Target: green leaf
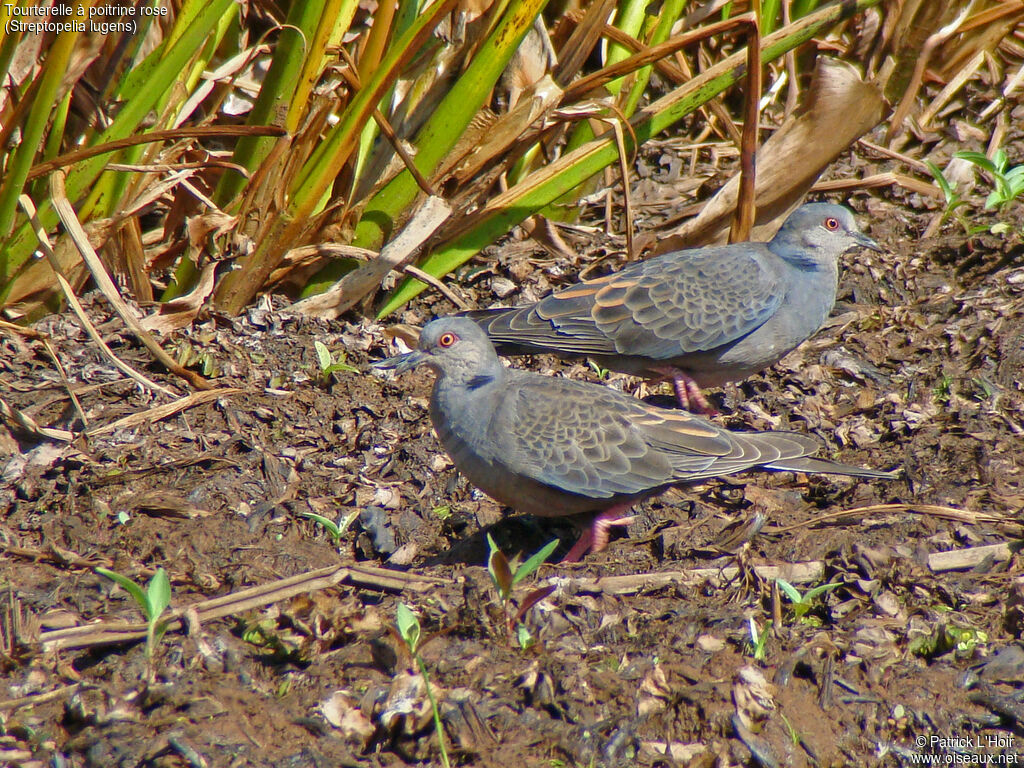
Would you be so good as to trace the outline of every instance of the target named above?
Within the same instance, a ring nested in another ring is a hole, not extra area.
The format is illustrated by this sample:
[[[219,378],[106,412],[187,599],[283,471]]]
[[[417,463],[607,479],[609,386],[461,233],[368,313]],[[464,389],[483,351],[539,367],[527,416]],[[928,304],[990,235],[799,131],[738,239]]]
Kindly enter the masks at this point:
[[[336,372],[344,371],[345,372],[359,372],[358,368],[346,362],[344,353],[340,353],[338,359],[330,365],[324,370],[324,374],[328,376]]]
[[[200,9],[199,15],[183,30],[176,22],[174,42],[150,54],[146,62],[154,62],[151,76],[139,85],[139,90],[124,100],[112,121],[90,145],[104,144],[136,133],[142,121],[156,106],[160,98],[217,27],[223,14],[237,14],[239,6],[231,0],[209,0],[198,5]],[[0,302],[8,285],[8,278],[36,250],[37,242],[34,228],[30,222],[22,222],[11,237],[2,245],[6,257],[0,260]],[[81,161],[70,170],[66,183],[67,194],[72,203],[77,203],[83,193],[98,186],[97,179],[111,158],[106,153]],[[10,187],[13,197],[9,200],[0,197],[0,237],[5,237],[4,224],[13,221],[14,209],[23,184],[6,168],[3,189],[5,194]],[[53,229],[57,216],[49,201],[43,201],[38,205],[40,221],[47,230]],[[45,111],[47,121],[53,105],[37,93],[35,99]]]
[[[953,200],[955,194],[952,187],[941,170],[936,165],[930,161],[924,161],[936,182],[942,192],[947,204]]]
[[[534,645],[536,641],[531,634],[528,628],[524,624],[520,623],[516,629],[517,640],[521,650],[526,650]]]
[[[120,574],[105,568],[98,567],[94,570],[99,574],[108,578],[115,582],[131,595],[148,619],[147,606],[148,604],[146,595],[142,588],[130,579]]]
[[[415,164],[428,177],[459,140],[469,123],[477,114],[523,39],[548,0],[512,0],[493,31],[481,44],[476,54],[414,138]],[[406,169],[382,187],[367,204],[355,229],[354,245],[379,250],[399,215],[413,204],[420,190],[412,174]]]
[[[818,0],[793,0],[791,8],[791,20],[797,20],[814,11],[818,5]]]
[[[776,582],[782,592],[783,591],[792,603],[800,603],[804,601],[800,593],[788,582],[780,578],[776,578]]]
[[[810,603],[819,596],[833,589],[834,589],[844,585],[841,583],[828,583],[830,584],[821,585],[813,588],[804,594],[802,602]]]
[[[556,538],[543,547],[536,553],[519,566],[511,580],[511,586],[515,585],[534,572],[541,566],[558,546],[559,542]]]
[[[314,340],[314,346],[318,360],[319,366],[322,372],[326,372],[331,365],[332,361],[331,354],[328,348],[319,340]]]
[[[488,533],[487,538],[489,546],[489,552],[487,566],[488,571],[497,590],[503,602],[507,600],[510,594],[513,583],[513,577],[507,559],[494,542],[492,537]]]
[[[1018,165],[1005,174],[1004,179],[1008,187],[1009,199],[1014,199],[1024,192],[1024,165]]]
[[[994,174],[997,170],[994,164],[984,153],[973,151],[960,151],[955,153],[954,157],[968,161],[974,165]]]
[[[343,532],[333,520],[312,512],[302,512],[300,515],[321,524],[331,537],[333,541],[337,542]],[[352,517],[346,520],[346,529],[351,523]]]
[[[420,625],[416,616],[410,608],[404,603],[399,603],[396,612],[396,626],[401,636],[408,646],[411,653],[415,654],[419,645],[420,637]]]
[[[753,658],[757,661],[763,661],[766,655],[766,649],[770,634],[773,624],[773,620],[768,620],[763,630],[759,630],[752,616],[748,620],[748,627],[751,640],[751,647]]]
[[[1024,163],[1011,169],[1004,174],[1004,178],[1008,181],[1024,180]]]
[[[1001,175],[1004,173],[1008,165],[1008,158],[1004,149],[1000,147],[994,152],[992,160],[996,172]]]
[[[146,609],[147,619],[151,622],[155,621],[170,605],[171,597],[171,586],[166,572],[161,566],[152,577],[147,587],[146,594]]]
[[[763,0],[760,4],[760,10],[759,17],[761,34],[766,35],[770,34],[775,30],[779,16],[779,12],[781,8],[781,0]]]

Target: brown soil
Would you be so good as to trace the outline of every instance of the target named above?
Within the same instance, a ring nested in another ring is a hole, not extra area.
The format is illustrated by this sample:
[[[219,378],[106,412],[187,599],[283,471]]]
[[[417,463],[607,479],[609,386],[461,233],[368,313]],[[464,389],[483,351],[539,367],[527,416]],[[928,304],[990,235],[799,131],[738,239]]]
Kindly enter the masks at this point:
[[[534,645],[521,650],[484,567],[489,533],[510,558],[523,558],[558,536],[563,554],[576,532],[569,522],[512,515],[465,484],[439,449],[427,419],[428,372],[394,379],[366,368],[394,348],[374,322],[310,322],[261,306],[237,318],[207,316],[164,346],[234,391],[169,416],[67,443],[0,428],[4,609],[1,764],[31,766],[316,766],[441,764],[433,721],[421,678],[394,629],[397,604],[413,607],[423,628],[422,659],[434,686],[452,763],[478,766],[712,765],[911,765],[917,755],[1015,758],[1024,752],[1024,580],[1017,550],[1024,499],[1024,277],[1020,246],[985,235],[968,241],[951,225],[935,241],[918,241],[930,217],[907,199],[855,196],[853,202],[870,233],[893,253],[848,255],[836,312],[827,327],[771,371],[711,395],[731,429],[785,428],[818,435],[832,459],[905,473],[894,482],[754,473],[679,489],[642,505],[638,521],[604,551],[572,566],[549,564],[516,588],[514,604],[542,584],[557,588],[525,614]],[[94,429],[171,400],[142,390],[104,360],[70,315],[42,322],[82,406],[78,412],[41,342],[5,332],[0,338],[0,389],[6,402],[44,427],[80,430],[83,414]],[[144,584],[160,566],[171,576],[174,609],[338,565],[375,567],[335,572],[340,583],[240,606],[222,618],[190,618],[164,635],[148,665],[143,641],[58,648],[61,628],[98,622],[139,622],[141,615],[129,595],[91,568],[103,565]],[[475,264],[461,284],[484,307],[514,283],[510,303],[617,265],[612,241],[568,234],[579,260],[553,258],[530,242],[510,242]],[[803,563],[820,566],[800,589],[836,582],[801,618],[757,567]],[[98,300],[88,310],[117,355],[181,396],[189,392],[157,368]],[[446,299],[429,292],[400,318],[413,325],[453,309]],[[313,344],[318,339],[358,369],[321,377]],[[540,358],[514,364],[595,379],[588,366]],[[336,546],[307,512],[353,522]],[[951,570],[935,555],[990,546]],[[751,622],[764,632],[774,616],[761,660],[752,655]],[[613,375],[609,384],[635,391],[638,382]],[[762,517],[765,525],[752,539],[741,527]]]

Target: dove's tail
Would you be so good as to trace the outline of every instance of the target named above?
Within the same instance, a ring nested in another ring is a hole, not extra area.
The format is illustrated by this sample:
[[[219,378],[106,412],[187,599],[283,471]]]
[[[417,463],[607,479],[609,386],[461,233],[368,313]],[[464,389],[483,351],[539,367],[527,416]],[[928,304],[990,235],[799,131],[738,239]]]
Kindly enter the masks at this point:
[[[879,479],[893,479],[899,476],[900,470],[885,472],[843,464],[826,459],[805,456],[797,458],[787,459],[769,464],[761,465],[766,469],[815,473],[838,474],[859,477]]]

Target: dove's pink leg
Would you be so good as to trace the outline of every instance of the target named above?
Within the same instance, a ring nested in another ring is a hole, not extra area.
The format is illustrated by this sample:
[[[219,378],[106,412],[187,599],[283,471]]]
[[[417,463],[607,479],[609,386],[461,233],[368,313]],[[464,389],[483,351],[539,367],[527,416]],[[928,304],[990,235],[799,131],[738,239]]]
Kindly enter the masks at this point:
[[[671,366],[663,366],[652,369],[672,381],[674,390],[678,401],[683,409],[696,413],[712,416],[717,415],[718,411],[712,407],[705,397],[696,381],[682,370]]]
[[[576,562],[589,552],[598,552],[606,547],[609,536],[608,529],[614,526],[626,526],[633,522],[634,516],[622,516],[622,513],[628,511],[633,504],[620,504],[598,514],[593,520],[590,528],[584,531],[576,543],[570,550],[561,562]]]

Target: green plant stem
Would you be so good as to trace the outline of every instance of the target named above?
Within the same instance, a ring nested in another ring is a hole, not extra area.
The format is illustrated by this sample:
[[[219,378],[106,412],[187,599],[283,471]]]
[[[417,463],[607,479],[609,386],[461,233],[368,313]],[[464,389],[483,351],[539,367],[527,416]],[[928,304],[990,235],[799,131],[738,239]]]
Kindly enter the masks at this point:
[[[431,689],[430,682],[425,663],[418,652],[414,655],[423,678],[428,699],[431,705],[437,738],[443,764],[446,768],[450,768],[450,763],[446,747],[442,722],[440,716],[439,707]]]

